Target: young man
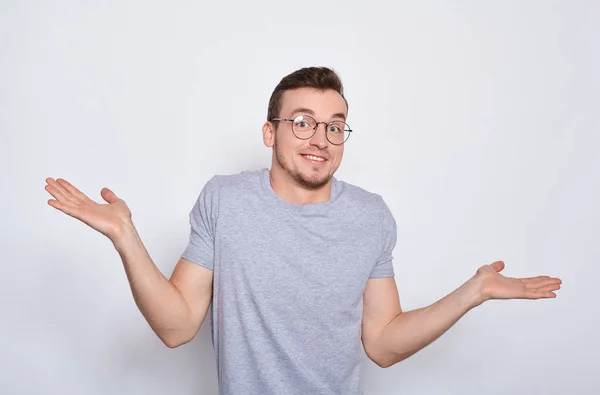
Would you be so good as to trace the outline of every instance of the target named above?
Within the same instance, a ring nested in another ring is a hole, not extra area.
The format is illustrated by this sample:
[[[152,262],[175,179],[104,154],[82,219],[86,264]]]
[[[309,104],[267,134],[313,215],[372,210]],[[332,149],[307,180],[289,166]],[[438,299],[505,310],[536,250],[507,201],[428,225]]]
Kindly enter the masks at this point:
[[[505,265],[500,261],[481,267],[464,285],[431,306],[407,312],[401,311],[391,257],[396,241],[396,221],[381,197],[335,178],[351,128],[346,123],[348,109],[340,79],[331,69],[314,67],[301,69],[283,78],[270,97],[267,119],[262,129],[264,144],[273,151],[271,168],[212,178],[203,188],[190,214],[191,231],[189,243],[169,280],[160,273],[137,234],[127,204],[106,187],[100,193],[109,204],[96,204],[64,179],[47,179],[46,190],[55,198],[48,201],[51,206],[78,219],[110,238],[122,259],[136,303],[155,333],[168,347],[176,347],[192,340],[202,325],[212,302],[212,338],[216,355],[220,393],[224,395],[255,394],[309,394],[336,395],[361,394],[359,363],[361,342],[368,357],[381,367],[388,367],[408,357],[438,338],[469,310],[492,298],[553,298],[561,280],[544,276],[523,279],[507,278],[499,273]]]

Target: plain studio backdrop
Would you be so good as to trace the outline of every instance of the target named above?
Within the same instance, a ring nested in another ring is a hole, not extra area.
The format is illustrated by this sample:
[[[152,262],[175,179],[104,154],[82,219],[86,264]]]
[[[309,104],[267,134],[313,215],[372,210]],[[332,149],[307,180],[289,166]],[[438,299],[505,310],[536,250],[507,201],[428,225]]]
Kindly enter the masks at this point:
[[[46,204],[45,177],[64,177],[99,203],[101,187],[109,187],[130,206],[137,229],[156,264],[168,277],[189,239],[188,213],[205,182],[214,175],[270,167],[271,151],[262,144],[261,126],[265,120],[269,95],[283,76],[303,66],[331,66],[342,76],[350,106],[348,123],[353,127],[337,177],[384,196],[399,225],[394,270],[404,310],[431,304],[463,283],[483,264],[505,260],[505,275],[522,277],[546,274],[564,279],[556,300],[489,302],[471,311],[440,339],[404,362],[383,370],[362,355],[364,394],[557,394],[590,395],[600,393],[598,323],[598,263],[600,256],[600,154],[599,3],[590,1],[304,2],[263,1],[230,3],[179,1],[53,1],[3,1],[0,6],[0,51],[1,281],[0,392],[4,394],[217,394],[217,378],[208,319],[193,342],[172,350],[155,336],[136,307],[119,256],[107,238]]]

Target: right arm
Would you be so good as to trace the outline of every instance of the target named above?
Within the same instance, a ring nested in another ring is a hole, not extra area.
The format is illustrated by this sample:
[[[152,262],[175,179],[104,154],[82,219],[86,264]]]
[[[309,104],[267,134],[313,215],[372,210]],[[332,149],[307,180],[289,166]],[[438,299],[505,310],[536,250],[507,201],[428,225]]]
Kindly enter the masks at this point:
[[[45,189],[55,198],[48,201],[49,205],[79,220],[108,237],[113,243],[123,262],[135,302],[152,329],[167,346],[173,348],[186,343],[193,339],[204,321],[212,296],[213,271],[183,258],[178,261],[170,280],[161,273],[147,252],[131,219],[131,213],[125,202],[107,188],[102,189],[101,196],[110,204],[97,204],[65,180],[48,178]]]
[[[152,329],[166,346],[173,348],[186,343],[194,338],[201,326],[206,316],[212,296],[213,271],[183,258],[178,261],[170,280],[161,273],[150,257],[133,225],[126,226],[121,236],[112,242],[121,257],[134,299],[139,309]]]

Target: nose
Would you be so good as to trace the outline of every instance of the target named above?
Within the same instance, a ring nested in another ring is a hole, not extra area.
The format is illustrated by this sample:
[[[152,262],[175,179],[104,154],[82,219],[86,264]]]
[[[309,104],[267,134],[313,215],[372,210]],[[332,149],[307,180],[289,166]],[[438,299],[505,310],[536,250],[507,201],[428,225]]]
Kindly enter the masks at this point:
[[[326,137],[326,129],[327,125],[324,123],[318,123],[316,127],[316,129],[315,134],[311,137],[310,142],[311,145],[316,146],[320,149],[323,149],[327,147],[328,143],[328,141]],[[321,129],[320,125],[322,124],[324,125]]]

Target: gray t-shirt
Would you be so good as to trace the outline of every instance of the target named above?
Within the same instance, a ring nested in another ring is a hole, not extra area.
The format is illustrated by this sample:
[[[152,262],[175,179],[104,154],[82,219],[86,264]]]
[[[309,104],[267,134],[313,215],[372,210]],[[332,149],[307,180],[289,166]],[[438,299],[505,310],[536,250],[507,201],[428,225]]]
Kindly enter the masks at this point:
[[[362,298],[368,278],[394,277],[392,254],[396,241],[396,222],[381,196],[333,178],[330,200],[318,204],[296,205],[283,200],[271,188],[268,168],[233,175],[215,176],[205,185],[190,214],[191,233],[189,244],[181,257],[214,270],[213,297],[211,304],[212,339],[216,357],[220,395],[258,394],[263,395],[362,395],[360,382]]]

